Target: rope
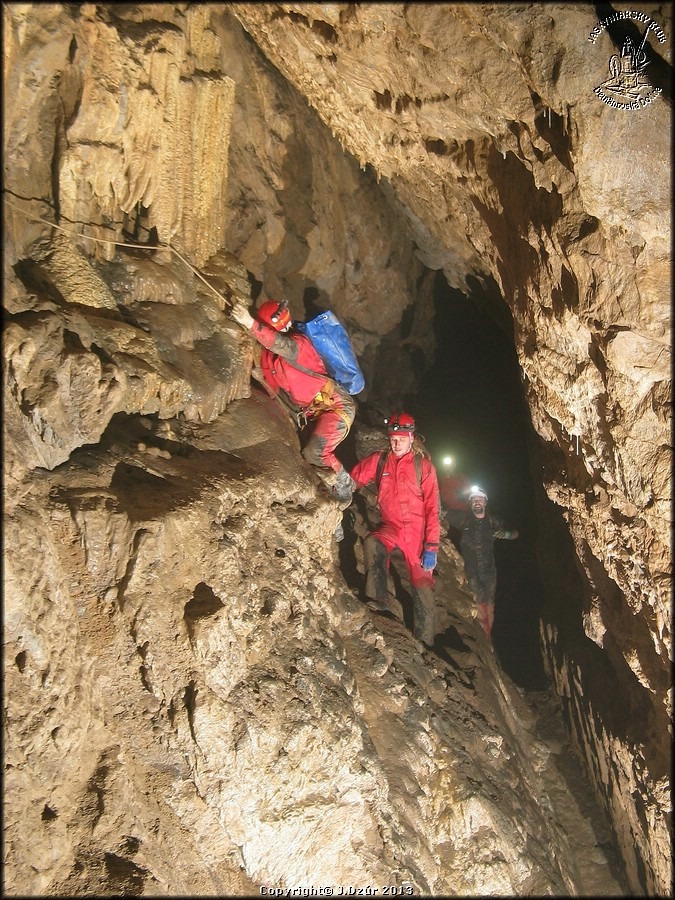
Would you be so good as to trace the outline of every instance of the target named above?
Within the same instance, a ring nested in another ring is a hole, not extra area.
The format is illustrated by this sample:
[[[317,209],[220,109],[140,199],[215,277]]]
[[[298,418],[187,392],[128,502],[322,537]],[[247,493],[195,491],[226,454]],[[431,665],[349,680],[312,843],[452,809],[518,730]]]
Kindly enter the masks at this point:
[[[232,297],[240,299],[232,289],[227,286],[232,296],[227,298],[223,297],[183,255],[170,244],[159,243],[154,247],[142,244],[134,244],[95,237],[82,235],[71,229],[65,228],[40,216],[29,213],[5,197],[4,202],[22,214],[27,218],[44,224],[52,228],[59,230],[72,237],[78,237],[99,243],[123,247],[127,249],[167,249],[174,253],[217,297],[226,302],[233,303]]]

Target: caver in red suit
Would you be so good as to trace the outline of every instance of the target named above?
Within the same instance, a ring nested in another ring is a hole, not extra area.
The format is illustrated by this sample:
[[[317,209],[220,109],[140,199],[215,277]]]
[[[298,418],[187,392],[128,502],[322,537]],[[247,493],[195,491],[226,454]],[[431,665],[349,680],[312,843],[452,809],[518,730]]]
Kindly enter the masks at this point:
[[[328,376],[324,363],[307,336],[291,328],[292,320],[286,304],[272,299],[262,304],[254,320],[245,309],[236,306],[232,312],[233,318],[249,331],[263,347],[261,355],[261,370],[266,383],[276,395],[282,390],[288,402],[295,410],[299,427],[311,424],[311,434],[302,451],[304,458],[314,466],[331,468],[338,474],[333,493],[339,501],[351,501],[352,487],[350,478],[334,451],[348,434],[356,412],[354,399]]]
[[[471,484],[467,476],[460,474],[442,474],[439,478],[439,491],[442,506],[447,509],[451,509],[469,511],[468,496]]]
[[[360,461],[349,473],[356,489],[376,480],[381,523],[364,539],[364,552],[366,567],[366,594],[376,609],[391,612],[387,580],[391,553],[397,548],[402,552],[412,587],[415,636],[429,646],[433,645],[435,633],[435,607],[433,571],[436,565],[440,534],[438,481],[435,469],[430,460],[413,450],[415,421],[408,414],[402,413],[387,420],[391,450],[386,455],[378,476],[378,464],[383,454],[379,450]]]
[[[451,510],[469,511],[468,495],[471,487],[471,483],[466,475],[454,472],[455,463],[452,457],[446,457],[443,461],[443,466],[438,478],[441,509],[441,516],[447,526],[447,534],[455,546],[459,548],[460,532],[450,521],[448,515]]]

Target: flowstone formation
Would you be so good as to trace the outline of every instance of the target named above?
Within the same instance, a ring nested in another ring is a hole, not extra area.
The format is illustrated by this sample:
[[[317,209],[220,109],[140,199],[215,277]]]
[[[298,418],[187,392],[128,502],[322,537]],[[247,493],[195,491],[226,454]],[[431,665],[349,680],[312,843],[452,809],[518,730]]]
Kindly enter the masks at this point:
[[[297,318],[313,303],[329,306],[346,320],[368,380],[361,410],[385,408],[413,387],[434,356],[432,285],[436,273],[489,308],[514,341],[534,430],[538,477],[562,517],[584,583],[582,602],[570,605],[549,509],[541,509],[541,553],[548,584],[542,619],[542,651],[593,794],[613,826],[630,892],[667,894],[671,881],[670,803],[671,645],[670,576],[670,81],[671,7],[636,7],[661,27],[668,41],[647,35],[655,101],[639,110],[616,110],[597,98],[617,38],[609,27],[591,44],[597,17],[592,5],[306,4],[8,4],[3,5],[5,206],[3,396],[5,496],[5,887],[12,893],[247,894],[267,887],[396,885],[419,893],[620,894],[622,877],[608,870],[606,825],[565,782],[567,738],[543,736],[539,711],[502,676],[474,625],[457,555],[449,544],[441,553],[439,613],[459,637],[447,660],[425,652],[400,624],[374,620],[343,581],[332,536],[340,511],[319,495],[292,425],[269,397],[250,385],[256,350],[227,317],[230,296],[287,296]],[[384,358],[396,362],[386,392],[375,377]],[[628,7],[623,29],[645,31]]]

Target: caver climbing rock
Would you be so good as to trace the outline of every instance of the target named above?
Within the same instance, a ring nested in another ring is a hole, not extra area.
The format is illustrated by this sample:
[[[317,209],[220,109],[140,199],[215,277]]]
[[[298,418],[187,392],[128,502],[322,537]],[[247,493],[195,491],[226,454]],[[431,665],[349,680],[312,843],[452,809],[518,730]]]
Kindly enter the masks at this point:
[[[387,576],[392,552],[398,549],[403,555],[411,585],[415,636],[428,646],[433,646],[435,634],[434,570],[436,565],[440,533],[438,484],[436,471],[430,459],[415,449],[415,420],[403,411],[386,420],[390,451],[375,451],[355,465],[350,474],[356,488],[365,487],[375,480],[381,523],[364,539],[364,552],[366,567],[366,594],[373,608],[386,612],[393,612],[389,598]]]
[[[450,523],[460,530],[460,551],[464,560],[465,572],[469,586],[476,596],[481,623],[486,635],[490,640],[494,619],[494,607],[497,576],[494,552],[494,539],[512,540],[519,536],[517,530],[506,530],[500,519],[496,516],[486,512],[488,496],[480,487],[473,486],[469,494],[470,511],[447,510],[446,515]]]
[[[349,504],[352,496],[352,482],[346,470],[335,454],[335,449],[346,437],[354,420],[356,409],[354,399],[328,375],[324,362],[308,337],[295,328],[286,303],[271,299],[261,305],[253,318],[240,300],[232,308],[232,318],[252,335],[263,347],[260,364],[264,381],[275,395],[282,393],[287,406],[293,409],[298,427],[309,435],[302,451],[304,457],[312,466],[330,468],[337,474],[331,493],[340,504]]]

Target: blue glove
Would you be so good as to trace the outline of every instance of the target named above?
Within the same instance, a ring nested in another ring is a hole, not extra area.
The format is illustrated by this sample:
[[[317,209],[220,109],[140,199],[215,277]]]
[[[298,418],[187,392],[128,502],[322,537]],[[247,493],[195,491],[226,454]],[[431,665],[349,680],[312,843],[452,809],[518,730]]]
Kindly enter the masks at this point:
[[[423,552],[421,563],[424,570],[428,571],[432,571],[435,569],[437,562],[437,552],[427,550]]]

